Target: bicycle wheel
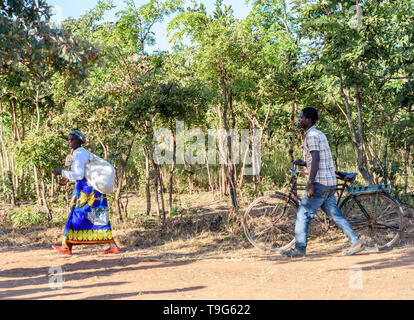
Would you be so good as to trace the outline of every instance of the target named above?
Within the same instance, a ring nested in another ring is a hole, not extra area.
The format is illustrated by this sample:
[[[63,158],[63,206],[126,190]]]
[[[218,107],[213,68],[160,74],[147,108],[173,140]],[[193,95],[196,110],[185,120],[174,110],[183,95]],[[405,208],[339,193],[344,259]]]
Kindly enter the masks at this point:
[[[391,247],[399,239],[403,226],[403,212],[401,207],[397,201],[388,194],[384,193],[375,193],[371,194],[362,194],[355,197],[351,196],[344,200],[340,208],[357,234],[365,245],[367,249],[379,251]]]
[[[294,233],[295,223],[298,206],[293,200],[288,201],[288,196],[279,194],[269,195],[260,197],[251,203],[245,212],[243,221],[244,231],[248,239],[255,247],[263,250],[278,251],[291,247],[294,243]]]

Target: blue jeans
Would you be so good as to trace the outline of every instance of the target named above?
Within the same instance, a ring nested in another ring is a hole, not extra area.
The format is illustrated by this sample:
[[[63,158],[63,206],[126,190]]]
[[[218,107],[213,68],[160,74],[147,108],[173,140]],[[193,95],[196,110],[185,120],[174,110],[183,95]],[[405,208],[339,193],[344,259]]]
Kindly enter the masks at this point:
[[[318,209],[321,208],[326,213],[330,220],[334,222],[342,231],[347,237],[351,243],[352,247],[362,242],[355,233],[353,229],[340,210],[337,205],[336,200],[334,195],[336,188],[335,186],[326,186],[319,183],[314,183],[314,195],[312,198],[308,198],[306,192],[303,196],[297,213],[297,217],[295,227],[295,250],[302,253],[306,253],[307,240],[309,223],[314,217]]]

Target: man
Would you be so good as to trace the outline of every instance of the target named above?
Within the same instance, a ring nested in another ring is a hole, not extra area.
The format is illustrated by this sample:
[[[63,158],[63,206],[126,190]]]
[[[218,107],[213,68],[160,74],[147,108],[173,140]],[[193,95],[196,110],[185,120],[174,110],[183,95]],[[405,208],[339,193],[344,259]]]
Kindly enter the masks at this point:
[[[309,223],[314,217],[320,207],[328,216],[343,232],[348,238],[352,246],[343,252],[344,255],[351,255],[362,251],[364,247],[361,241],[355,233],[351,226],[338,208],[334,194],[336,189],[337,184],[333,162],[329,145],[326,136],[314,126],[318,119],[318,113],[316,109],[309,107],[302,110],[298,124],[305,132],[303,142],[303,153],[305,160],[296,160],[294,163],[301,166],[306,166],[308,171],[309,176],[305,192],[302,198],[298,209],[295,227],[295,248],[285,251],[281,251],[281,254],[290,257],[303,257],[306,253],[308,230]]]

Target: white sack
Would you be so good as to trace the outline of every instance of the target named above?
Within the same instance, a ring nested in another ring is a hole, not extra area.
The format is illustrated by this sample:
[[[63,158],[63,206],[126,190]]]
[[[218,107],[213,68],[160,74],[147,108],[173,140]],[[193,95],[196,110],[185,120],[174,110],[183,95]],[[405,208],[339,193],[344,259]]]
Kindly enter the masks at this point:
[[[103,159],[90,152],[89,160],[85,166],[85,177],[89,185],[101,193],[108,194],[112,192],[114,188],[115,184],[115,169],[110,163]]]

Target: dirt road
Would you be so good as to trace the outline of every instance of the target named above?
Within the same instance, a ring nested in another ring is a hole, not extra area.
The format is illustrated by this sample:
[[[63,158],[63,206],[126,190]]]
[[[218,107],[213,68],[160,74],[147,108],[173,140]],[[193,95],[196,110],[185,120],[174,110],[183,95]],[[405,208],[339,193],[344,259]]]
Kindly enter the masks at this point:
[[[203,259],[180,257],[170,258],[166,255],[155,255],[151,249],[144,250],[124,247],[119,255],[99,256],[102,246],[78,247],[72,256],[63,256],[43,245],[35,247],[25,246],[0,248],[0,299],[155,299],[159,300],[172,299],[186,300],[199,299],[219,300],[226,299],[393,299],[414,299],[414,246],[401,246],[384,253],[363,252],[355,256],[343,257],[340,251],[318,253],[314,251],[304,258],[293,260],[274,254],[266,255],[258,253],[256,249],[247,249],[243,255],[229,253],[227,257],[218,259],[213,256]]]

